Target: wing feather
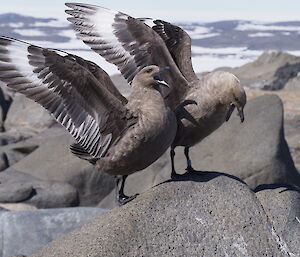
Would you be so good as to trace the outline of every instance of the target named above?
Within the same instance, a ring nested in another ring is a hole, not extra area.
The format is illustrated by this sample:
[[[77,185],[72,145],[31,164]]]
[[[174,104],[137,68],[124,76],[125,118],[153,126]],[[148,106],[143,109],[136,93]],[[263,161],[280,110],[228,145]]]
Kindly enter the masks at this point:
[[[74,30],[77,32],[77,36],[81,39],[96,52],[103,57],[109,62],[116,65],[124,77],[130,83],[136,74],[144,67],[148,65],[155,64],[159,66],[169,66],[171,70],[164,72],[164,78],[168,83],[174,87],[172,94],[177,98],[185,93],[188,86],[188,82],[181,73],[169,52],[162,38],[151,28],[139,20],[120,12],[92,5],[72,3],[65,4],[70,8],[65,12],[70,15],[68,19],[73,25]]]
[[[123,130],[127,123],[118,121],[118,126],[108,126],[113,129],[109,131],[104,129],[110,121],[110,115],[112,114],[122,120],[123,115],[126,111],[124,104],[126,101],[116,88],[110,88],[110,85],[101,85],[103,79],[108,82],[112,83],[106,73],[99,67],[92,63],[75,56],[58,50],[46,49],[31,45],[24,42],[4,37],[0,37],[0,80],[6,83],[10,87],[40,104],[50,112],[56,120],[62,124],[76,140],[85,152],[85,156],[91,156],[88,158],[99,158],[103,156],[114,138],[112,136],[118,136],[118,132]],[[96,76],[96,77],[88,70],[90,69]],[[116,90],[116,96],[113,94]]]

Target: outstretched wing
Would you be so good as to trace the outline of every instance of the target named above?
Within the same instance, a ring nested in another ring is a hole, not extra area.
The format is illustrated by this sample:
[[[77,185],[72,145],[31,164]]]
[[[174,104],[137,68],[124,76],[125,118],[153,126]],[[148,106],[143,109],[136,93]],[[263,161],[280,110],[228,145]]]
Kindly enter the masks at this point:
[[[152,26],[152,29],[157,32],[164,41],[175,62],[183,75],[189,82],[194,81],[198,79],[194,71],[192,66],[191,53],[191,39],[189,35],[180,27],[164,21],[162,20],[153,20],[154,26]]]
[[[69,54],[69,56],[72,56],[76,61],[79,64],[90,71],[99,82],[100,82],[101,86],[105,87],[108,91],[120,100],[124,105],[127,104],[128,100],[123,96],[114,84],[107,73],[95,63],[84,59],[78,56],[73,55]]]
[[[123,13],[92,5],[73,3],[67,3],[66,5],[71,8],[65,12],[72,16],[67,19],[74,24],[74,29],[78,32],[77,35],[80,38],[96,52],[105,58],[107,61],[116,65],[126,79],[131,82],[135,75],[145,66],[153,64],[160,66],[168,66],[171,68],[163,74],[164,80],[174,87],[172,94],[179,96],[184,94],[188,85],[187,81],[181,73],[169,52],[164,42],[158,34],[152,29],[141,21],[133,18]]]
[[[99,158],[105,154],[109,146],[119,135],[126,125],[126,109],[123,103],[108,90],[106,86],[95,78],[92,73],[78,62],[78,57],[56,50],[42,48],[20,41],[4,37],[0,37],[0,80],[6,83],[8,87],[12,88],[40,104],[46,109],[67,129],[84,151],[94,158]]]

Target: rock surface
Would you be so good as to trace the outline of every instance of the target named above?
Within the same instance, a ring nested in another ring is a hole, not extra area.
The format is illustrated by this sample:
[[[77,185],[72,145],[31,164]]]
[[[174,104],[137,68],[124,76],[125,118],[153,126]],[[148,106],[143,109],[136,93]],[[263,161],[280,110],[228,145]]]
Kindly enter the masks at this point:
[[[299,256],[300,252],[300,191],[294,188],[289,186],[279,185],[265,185],[257,189],[258,191],[256,194],[258,198],[261,202],[265,211],[267,214],[280,238],[284,241],[289,249],[294,255],[290,256]]]
[[[4,122],[6,119],[7,113],[12,101],[11,95],[10,97],[8,93],[7,95],[6,89],[3,87],[5,87],[0,81],[0,131],[4,131]]]
[[[82,226],[83,224],[104,213],[104,210],[97,208],[82,208],[55,209],[30,211],[18,211],[0,212],[0,244],[2,248],[0,252],[0,257],[6,257],[18,254],[23,254],[28,255],[35,252],[46,244],[62,235]]]
[[[14,183],[9,183],[1,184],[0,191],[0,202],[4,203],[9,202],[19,202],[24,201],[31,197],[33,193],[33,188],[31,184],[32,183],[16,182],[12,182]]]
[[[280,249],[276,234],[271,225],[260,203],[253,192],[244,184],[232,176],[215,172],[194,174],[177,181],[171,181],[161,184],[141,195],[123,207],[117,207],[101,217],[97,218],[91,222],[48,245],[39,252],[33,255],[34,257],[67,256],[169,256],[287,256],[288,249]]]
[[[0,171],[4,170],[9,167],[21,160],[38,148],[38,145],[35,143],[31,143],[26,141],[22,141],[20,142],[8,144],[0,148]]]
[[[0,203],[13,203],[20,202],[32,205],[38,208],[49,208],[70,207],[78,205],[78,192],[74,187],[67,183],[51,181],[45,181],[41,180],[22,172],[12,169],[14,168],[9,168],[4,171],[0,172],[0,183],[1,187],[0,194],[1,199]]]
[[[241,124],[239,118],[233,114],[230,120],[209,136],[190,150],[194,169],[202,171],[217,171],[229,173],[242,179],[253,189],[262,184],[286,183],[294,184],[300,187],[300,176],[295,167],[289,152],[289,149],[284,137],[283,122],[283,115],[282,102],[277,96],[271,95],[266,95],[254,99],[248,102],[245,109],[245,122]],[[128,194],[134,194],[138,192],[142,192],[151,187],[169,178],[171,170],[169,157],[169,153],[165,153],[159,160],[143,171],[129,176],[125,189]],[[186,167],[186,160],[183,153],[183,148],[176,148],[175,164],[177,170],[184,170]],[[111,208],[114,204],[114,191],[99,204],[99,207],[106,208]]]
[[[20,94],[16,94],[13,99],[13,101],[8,111],[4,126],[6,130],[19,131],[19,132],[31,134],[38,133],[50,127],[54,122],[54,120],[48,112],[38,104],[31,100],[26,98],[25,96]]]
[[[285,121],[285,129],[286,139],[288,143],[290,150],[292,156],[295,163],[295,165],[299,172],[300,172],[300,114],[293,119]]]
[[[114,188],[114,178],[111,176],[100,172],[93,166],[87,162],[76,157],[70,152],[69,146],[74,141],[68,133],[63,128],[57,127],[44,132],[44,137],[40,139],[30,139],[29,142],[36,143],[40,146],[37,149],[29,155],[12,166],[14,169],[28,174],[39,179],[51,181],[63,182],[72,185],[78,191],[79,201],[82,206],[90,205],[95,205],[107,195]]]

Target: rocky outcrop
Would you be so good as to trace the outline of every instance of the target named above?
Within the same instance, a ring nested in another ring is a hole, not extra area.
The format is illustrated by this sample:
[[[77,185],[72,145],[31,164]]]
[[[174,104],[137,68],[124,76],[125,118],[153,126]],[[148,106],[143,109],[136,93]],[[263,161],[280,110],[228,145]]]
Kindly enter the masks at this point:
[[[29,211],[12,211],[0,212],[0,246],[1,244],[0,253],[0,257],[6,257],[18,254],[23,254],[27,255],[35,252],[54,239],[79,227],[98,216],[103,214],[104,210],[97,208],[68,208],[63,209],[53,209]]]
[[[33,255],[34,257],[71,256],[154,256],[288,256],[289,249],[277,234],[255,194],[242,182],[232,176],[215,172],[205,172],[197,174],[193,174],[176,181],[168,181],[153,188],[126,205],[115,209],[85,225],[81,228],[51,243],[39,252]]]
[[[240,80],[243,86],[245,86],[254,89],[275,90],[284,89],[286,85],[297,77],[300,70],[299,65],[300,61],[300,57],[291,55],[287,53],[282,52],[273,50],[270,50],[263,53],[258,59],[254,61],[237,68],[220,68],[217,70],[224,70],[229,71],[236,75]],[[287,90],[300,90],[300,84],[296,86],[294,83],[294,86],[289,86]]]

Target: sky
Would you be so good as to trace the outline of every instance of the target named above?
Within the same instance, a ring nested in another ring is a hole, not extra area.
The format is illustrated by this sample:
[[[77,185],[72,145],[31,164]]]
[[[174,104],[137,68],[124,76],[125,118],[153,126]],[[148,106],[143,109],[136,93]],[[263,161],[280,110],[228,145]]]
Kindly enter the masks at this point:
[[[163,19],[172,22],[205,22],[221,20],[229,20],[236,19],[262,21],[300,20],[300,0],[207,0],[153,0],[149,1],[141,0],[126,0],[121,1],[107,0],[90,0],[72,1],[70,2],[82,2],[97,5],[124,12],[134,17],[150,17],[158,19]],[[27,15],[41,17],[56,17],[64,20],[66,16],[64,12],[65,8],[63,0],[48,0],[44,1],[38,0],[1,0],[0,13],[13,12],[21,13]]]

